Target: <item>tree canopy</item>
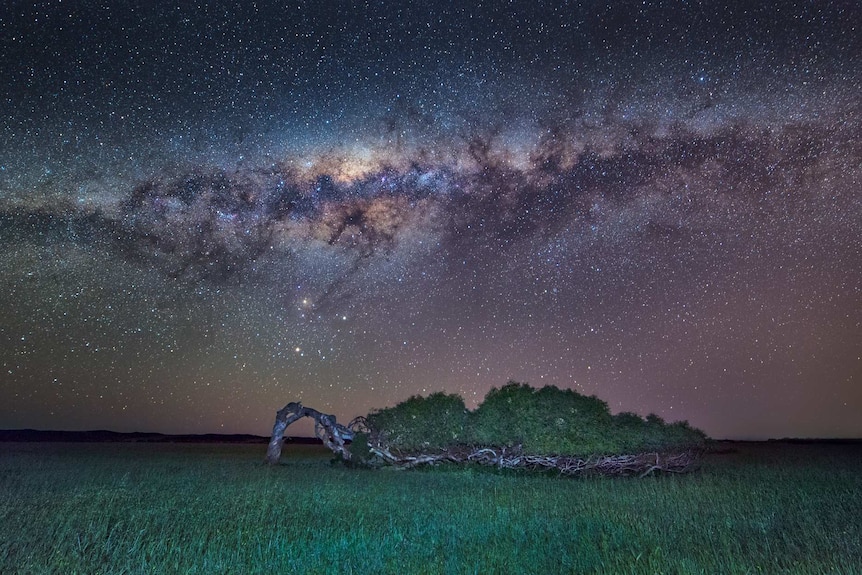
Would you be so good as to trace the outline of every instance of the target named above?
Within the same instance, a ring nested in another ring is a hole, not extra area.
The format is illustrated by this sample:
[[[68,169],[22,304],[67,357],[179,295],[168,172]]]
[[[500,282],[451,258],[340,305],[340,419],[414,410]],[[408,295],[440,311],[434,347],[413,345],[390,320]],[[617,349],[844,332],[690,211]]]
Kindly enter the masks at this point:
[[[392,407],[373,411],[366,417],[369,428],[391,449],[406,453],[411,453],[452,448],[459,445],[483,446],[493,448],[519,448],[525,453],[540,455],[584,456],[679,451],[703,446],[707,438],[705,434],[683,422],[667,424],[658,416],[650,414],[645,419],[635,413],[627,412],[612,415],[606,402],[594,396],[586,396],[572,390],[548,386],[537,388],[511,381],[500,388],[492,388],[474,412],[467,409],[463,399],[455,394],[435,393],[426,397],[414,396]]]

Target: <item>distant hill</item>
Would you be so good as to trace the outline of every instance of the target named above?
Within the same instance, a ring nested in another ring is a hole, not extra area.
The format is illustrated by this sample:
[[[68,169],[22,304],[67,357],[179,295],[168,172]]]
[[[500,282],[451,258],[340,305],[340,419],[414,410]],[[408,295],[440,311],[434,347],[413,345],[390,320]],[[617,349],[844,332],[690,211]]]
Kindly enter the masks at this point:
[[[0,442],[128,442],[151,443],[221,443],[244,444],[265,444],[269,441],[268,437],[246,434],[186,434],[176,435],[140,432],[124,433],[105,430],[79,431],[65,431],[22,429],[18,430],[0,430]],[[321,443],[317,438],[297,437],[290,437],[287,442],[297,444],[310,444]]]
[[[844,445],[862,445],[862,438],[773,438],[769,439],[756,439],[752,440],[744,439],[717,439],[712,442],[717,445],[722,444],[732,445],[733,444],[809,444],[816,445],[821,444]]]
[[[242,444],[267,444],[270,437],[248,434],[167,434],[143,432],[122,433],[106,430],[72,431],[19,429],[15,430],[0,430],[0,442],[128,442],[151,443],[219,443]],[[781,438],[762,440],[715,440],[716,444],[777,443],[800,444],[862,444],[862,438]],[[319,439],[311,437],[290,437],[285,440],[291,444],[322,444]]]
[[[834,444],[841,445],[862,444],[862,438],[782,438],[780,439],[770,439],[769,442],[779,443],[802,444]]]

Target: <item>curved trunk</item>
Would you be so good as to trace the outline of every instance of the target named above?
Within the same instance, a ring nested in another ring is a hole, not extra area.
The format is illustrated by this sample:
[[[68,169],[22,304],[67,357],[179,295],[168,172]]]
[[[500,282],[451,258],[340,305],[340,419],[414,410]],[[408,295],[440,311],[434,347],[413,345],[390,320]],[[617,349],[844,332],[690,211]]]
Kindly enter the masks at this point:
[[[291,402],[277,412],[272,434],[268,447],[265,462],[272,465],[279,462],[286,429],[294,422],[304,417],[312,417],[315,421],[315,435],[333,452],[340,455],[346,460],[350,460],[350,454],[345,445],[345,441],[353,440],[354,432],[349,428],[336,422],[336,416],[322,413],[314,409],[305,407],[300,402]]]

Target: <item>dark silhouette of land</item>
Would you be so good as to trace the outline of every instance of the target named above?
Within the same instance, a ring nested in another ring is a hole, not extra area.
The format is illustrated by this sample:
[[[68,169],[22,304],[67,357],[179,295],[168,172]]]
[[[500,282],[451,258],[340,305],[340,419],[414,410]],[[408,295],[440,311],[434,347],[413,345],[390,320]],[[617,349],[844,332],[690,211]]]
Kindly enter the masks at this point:
[[[177,435],[142,432],[123,433],[105,430],[72,431],[20,429],[18,430],[0,430],[0,442],[126,442],[149,443],[220,443],[243,444],[268,444],[270,437],[247,434],[181,434]],[[287,442],[295,444],[321,444],[320,440],[316,438],[300,437],[290,437]]]
[[[267,444],[271,437],[248,434],[166,434],[146,432],[133,432],[127,433],[104,430],[75,431],[16,429],[14,430],[0,430],[0,442],[107,442],[172,443],[218,443],[241,444]],[[862,438],[782,438],[763,440],[715,440],[711,450],[720,450],[731,445],[784,443],[789,444],[817,444],[862,445]],[[284,437],[288,444],[322,444],[321,440],[313,437],[292,437]]]

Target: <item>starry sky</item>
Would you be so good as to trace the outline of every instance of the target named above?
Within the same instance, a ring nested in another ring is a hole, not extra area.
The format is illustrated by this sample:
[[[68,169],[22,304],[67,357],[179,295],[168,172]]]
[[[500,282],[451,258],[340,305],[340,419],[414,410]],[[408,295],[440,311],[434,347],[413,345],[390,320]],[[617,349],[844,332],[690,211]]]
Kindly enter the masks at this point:
[[[669,421],[684,419],[716,438],[862,437],[862,18],[862,5],[853,1],[466,2],[214,1],[163,3],[135,0],[12,2],[0,10],[0,428],[269,434],[276,409],[296,400],[346,420],[421,393],[456,392],[473,408],[490,388],[511,380],[569,388],[605,399],[613,411],[655,412]]]

